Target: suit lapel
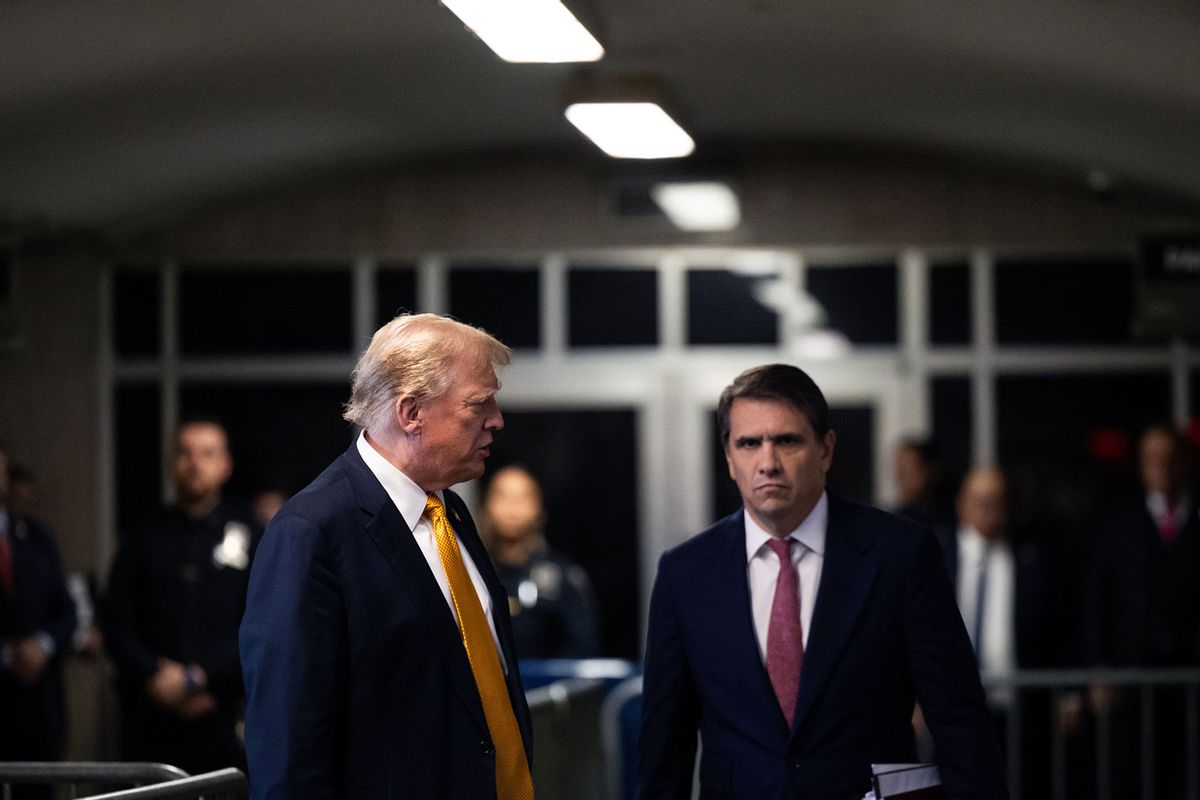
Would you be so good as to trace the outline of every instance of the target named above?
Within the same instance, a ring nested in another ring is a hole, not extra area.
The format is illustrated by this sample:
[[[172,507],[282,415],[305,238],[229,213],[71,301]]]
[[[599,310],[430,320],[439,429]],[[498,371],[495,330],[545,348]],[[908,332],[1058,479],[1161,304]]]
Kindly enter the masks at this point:
[[[758,714],[761,721],[759,725],[748,725],[747,730],[777,730],[781,734],[786,733],[786,720],[780,708],[758,646],[750,600],[743,510],[739,510],[725,520],[725,527],[710,554],[716,570],[716,578],[711,584],[724,596],[718,605],[729,610],[727,614],[713,615],[711,641],[716,642],[720,658],[729,660],[729,669],[745,677],[749,683],[749,694],[754,705],[746,712]]]
[[[484,732],[488,731],[482,706],[457,625],[443,594],[409,528],[400,513],[358,453],[353,443],[345,455],[363,514],[365,530],[398,578],[401,587],[410,597],[427,629],[434,648],[444,656],[454,688],[476,723]]]
[[[871,550],[872,538],[869,531],[861,529],[852,505],[829,494],[829,516],[826,540],[826,552],[803,664],[792,733],[797,730],[829,676],[864,605],[878,568],[878,549]]]

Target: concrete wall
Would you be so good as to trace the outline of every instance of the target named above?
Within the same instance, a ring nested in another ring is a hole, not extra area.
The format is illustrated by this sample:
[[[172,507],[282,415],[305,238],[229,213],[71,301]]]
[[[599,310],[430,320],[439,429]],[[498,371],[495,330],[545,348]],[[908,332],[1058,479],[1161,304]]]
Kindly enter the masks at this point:
[[[0,346],[0,438],[6,443],[10,458],[31,467],[37,477],[41,515],[56,533],[67,571],[86,573],[97,569],[97,528],[101,515],[99,481],[99,292],[102,261],[95,247],[76,243],[61,243],[47,247],[37,246],[19,251],[15,267],[18,336]],[[107,668],[103,663],[72,658],[66,667],[71,721],[68,757],[93,758],[103,751],[101,708],[105,701]]]
[[[1046,177],[1024,170],[904,154],[831,151],[805,155],[766,153],[750,161],[711,170],[735,183],[741,193],[744,224],[737,230],[720,234],[683,234],[662,218],[618,216],[613,198],[620,180],[650,174],[644,165],[634,172],[611,161],[600,165],[524,156],[457,162],[359,175],[316,190],[274,193],[205,209],[178,223],[129,239],[127,252],[152,257],[335,257],[365,252],[403,257],[431,251],[539,251],[562,248],[630,247],[671,244],[837,246],[1027,246],[1049,249],[1130,247],[1145,228],[1200,218],[1200,203],[1130,191],[1113,195],[1089,191],[1081,176]]]

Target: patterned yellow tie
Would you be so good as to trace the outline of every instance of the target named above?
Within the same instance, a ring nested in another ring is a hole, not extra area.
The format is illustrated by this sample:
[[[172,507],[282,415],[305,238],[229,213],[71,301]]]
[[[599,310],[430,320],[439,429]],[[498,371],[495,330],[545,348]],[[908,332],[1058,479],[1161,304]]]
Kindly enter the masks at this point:
[[[435,494],[428,494],[425,512],[432,524],[440,560],[446,572],[461,635],[482,704],[496,754],[496,783],[498,800],[534,800],[534,790],[520,730],[517,724],[493,637],[477,594],[463,562],[456,537],[447,520],[442,502]]]

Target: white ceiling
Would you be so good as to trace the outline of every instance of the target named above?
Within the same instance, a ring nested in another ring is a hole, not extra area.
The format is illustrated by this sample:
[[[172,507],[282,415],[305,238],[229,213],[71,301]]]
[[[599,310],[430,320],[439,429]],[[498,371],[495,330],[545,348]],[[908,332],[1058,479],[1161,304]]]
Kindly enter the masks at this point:
[[[301,182],[336,172],[466,153],[546,149],[598,158],[560,114],[563,87],[574,66],[503,64],[434,0],[209,0],[189,3],[176,0],[6,0],[0,7],[0,221],[91,228],[283,182]],[[884,2],[749,0],[579,0],[571,3],[608,50],[598,75],[654,74],[661,79],[675,112],[698,139],[699,152],[741,153],[762,143],[846,142],[952,152],[1079,173],[1098,168],[1125,179],[1200,198],[1200,2],[1109,0],[891,0]]]

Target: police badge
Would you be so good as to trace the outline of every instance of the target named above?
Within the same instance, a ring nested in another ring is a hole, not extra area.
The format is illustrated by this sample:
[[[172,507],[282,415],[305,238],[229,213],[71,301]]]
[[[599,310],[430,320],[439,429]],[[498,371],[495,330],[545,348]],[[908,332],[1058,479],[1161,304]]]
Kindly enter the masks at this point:
[[[244,570],[248,567],[249,561],[250,531],[246,524],[234,521],[226,522],[223,540],[213,548],[213,561],[220,568],[229,567],[239,570]]]

